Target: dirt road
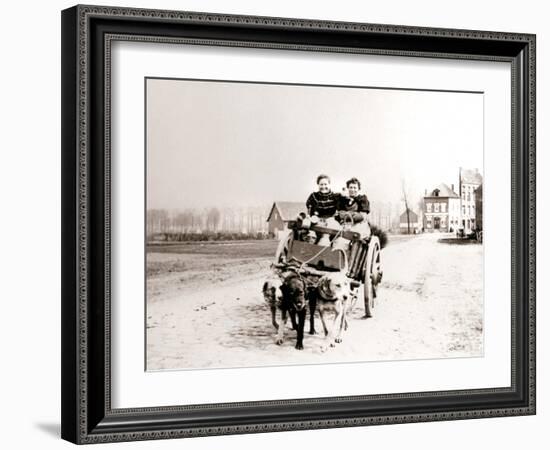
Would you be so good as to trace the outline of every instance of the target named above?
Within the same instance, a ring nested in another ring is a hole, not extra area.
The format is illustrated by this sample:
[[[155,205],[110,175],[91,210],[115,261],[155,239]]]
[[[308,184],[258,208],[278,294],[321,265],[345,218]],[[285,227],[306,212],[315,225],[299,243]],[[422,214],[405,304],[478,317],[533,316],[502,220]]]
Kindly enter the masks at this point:
[[[482,246],[477,244],[459,245],[438,242],[443,234],[425,234],[409,239],[394,239],[382,252],[384,279],[378,291],[374,319],[361,320],[363,310],[359,301],[351,315],[350,325],[342,343],[326,352],[321,351],[324,337],[320,334],[314,336],[306,335],[302,352],[295,350],[295,333],[289,329],[283,346],[275,345],[275,331],[270,322],[270,314],[262,296],[261,287],[265,279],[271,276],[269,268],[272,244],[263,243],[261,255],[247,250],[241,258],[234,257],[240,253],[238,242],[226,252],[205,251],[159,252],[154,249],[148,253],[147,370],[234,367],[407,359],[481,356],[483,351],[483,307]],[[317,317],[317,330],[322,330]]]

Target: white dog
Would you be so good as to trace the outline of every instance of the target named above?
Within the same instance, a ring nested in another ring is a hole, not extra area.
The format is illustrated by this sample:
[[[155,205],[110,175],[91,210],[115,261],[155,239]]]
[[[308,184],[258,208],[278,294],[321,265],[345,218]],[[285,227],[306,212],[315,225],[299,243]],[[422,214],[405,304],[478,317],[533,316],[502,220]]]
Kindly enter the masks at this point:
[[[320,278],[316,292],[316,306],[319,312],[325,335],[325,344],[322,349],[327,350],[327,344],[333,347],[337,343],[342,342],[342,336],[344,329],[347,329],[347,312],[351,308],[353,300],[355,296],[351,289],[349,280],[342,274],[338,273],[324,275]],[[325,314],[328,312],[334,312],[334,319],[329,329],[325,320]]]

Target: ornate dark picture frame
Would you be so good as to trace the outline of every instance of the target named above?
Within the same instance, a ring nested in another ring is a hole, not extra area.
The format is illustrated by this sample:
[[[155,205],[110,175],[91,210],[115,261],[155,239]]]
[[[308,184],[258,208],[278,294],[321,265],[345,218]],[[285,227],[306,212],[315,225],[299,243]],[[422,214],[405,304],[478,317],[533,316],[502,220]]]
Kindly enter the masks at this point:
[[[62,438],[75,443],[89,443],[352,426],[535,414],[535,35],[523,34],[321,21],[90,6],[76,6],[62,12]],[[150,42],[193,43],[203,45],[236,46],[330,52],[341,52],[510,62],[512,69],[512,174],[512,299],[511,386],[504,388],[307,399],[129,409],[111,408],[110,296],[110,45],[115,40],[140,40]]]

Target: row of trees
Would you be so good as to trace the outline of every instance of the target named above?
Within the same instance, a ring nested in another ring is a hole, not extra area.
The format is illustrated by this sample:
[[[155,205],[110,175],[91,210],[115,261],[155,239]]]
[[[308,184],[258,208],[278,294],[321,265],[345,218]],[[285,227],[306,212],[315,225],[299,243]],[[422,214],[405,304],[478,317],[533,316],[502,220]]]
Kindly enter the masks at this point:
[[[266,221],[271,205],[266,205],[265,207],[211,208],[188,208],[180,210],[152,209],[147,210],[147,231],[148,235],[160,233],[200,234],[209,233],[244,233],[248,234],[267,233],[268,225]],[[401,202],[370,201],[370,207],[369,222],[383,230],[399,230],[399,216],[405,211],[418,209],[420,213],[423,207],[422,200],[413,199],[404,182],[402,188],[402,197]],[[409,218],[409,232],[413,232]]]
[[[370,213],[368,217],[369,223],[376,226],[382,230],[390,230],[398,226],[398,219],[400,212],[400,206],[398,203],[374,201],[370,201]]]
[[[204,209],[192,208],[181,210],[151,209],[147,211],[147,234],[162,233],[180,233],[233,232],[247,233],[266,232],[268,227],[266,221],[267,215],[266,208],[251,207],[247,208],[220,208],[213,207]]]
[[[404,205],[403,213],[404,211],[406,214],[407,228],[407,234],[413,233],[412,220],[410,212],[415,210],[418,215],[420,221],[424,210],[424,197],[412,194],[411,190],[408,186],[408,183],[403,179],[401,182],[401,192],[402,196],[401,200]]]

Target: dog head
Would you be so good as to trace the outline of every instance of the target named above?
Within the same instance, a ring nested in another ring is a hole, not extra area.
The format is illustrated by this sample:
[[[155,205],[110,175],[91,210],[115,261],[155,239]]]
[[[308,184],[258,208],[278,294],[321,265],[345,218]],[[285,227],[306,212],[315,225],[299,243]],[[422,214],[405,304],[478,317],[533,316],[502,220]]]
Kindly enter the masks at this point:
[[[282,300],[281,283],[280,281],[267,280],[264,283],[262,290],[263,295],[265,300],[268,305],[273,306],[279,306]]]
[[[325,300],[337,300],[346,301],[351,296],[350,288],[350,284],[347,278],[343,274],[337,273],[324,275],[320,279],[318,285],[318,291],[320,296]]]
[[[283,302],[290,308],[294,309],[299,312],[303,310],[306,306],[306,286],[303,280],[296,274],[292,273],[286,277],[281,287],[281,289],[283,296]]]

